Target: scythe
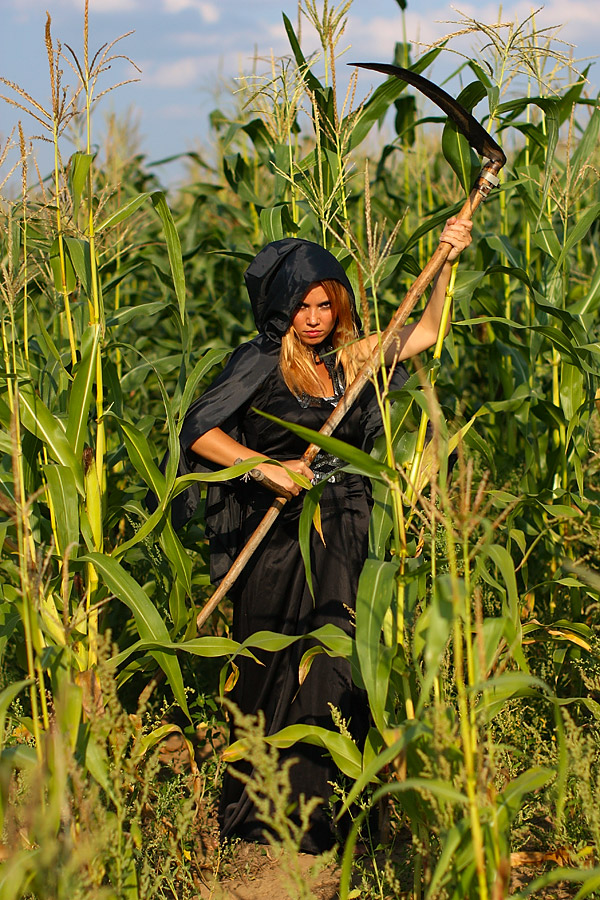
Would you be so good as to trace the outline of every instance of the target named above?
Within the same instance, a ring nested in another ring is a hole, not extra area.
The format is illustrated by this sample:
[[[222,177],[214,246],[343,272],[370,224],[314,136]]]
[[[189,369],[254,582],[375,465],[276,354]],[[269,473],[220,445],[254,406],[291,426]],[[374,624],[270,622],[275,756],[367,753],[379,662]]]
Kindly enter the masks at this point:
[[[473,148],[487,159],[466,201],[458,214],[457,219],[471,219],[474,212],[499,182],[498,173],[506,162],[505,154],[477,120],[445,91],[422,76],[409,70],[394,65],[375,63],[352,63],[357,66],[395,76],[411,84],[432,100],[451,118]],[[319,432],[325,435],[331,435],[368,382],[377,374],[381,364],[381,359],[397,339],[396,335],[426,289],[441,269],[451,250],[451,244],[441,242],[407,293],[382,335],[380,342],[363,365]],[[239,576],[250,558],[268,532],[291,495],[283,496],[277,487],[279,494],[210,599],[198,615],[196,627],[201,628]],[[311,443],[301,458],[309,467],[319,451],[319,445]],[[264,478],[263,483],[269,487],[269,478]]]

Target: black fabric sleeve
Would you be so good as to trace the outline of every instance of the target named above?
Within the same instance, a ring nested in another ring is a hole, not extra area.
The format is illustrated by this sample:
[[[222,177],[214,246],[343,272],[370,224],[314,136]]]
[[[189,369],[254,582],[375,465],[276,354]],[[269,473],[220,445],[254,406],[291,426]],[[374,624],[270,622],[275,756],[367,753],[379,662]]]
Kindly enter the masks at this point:
[[[185,416],[179,435],[180,451],[176,476],[205,473],[215,471],[222,467],[200,457],[189,448],[195,440],[212,428],[220,427],[234,439],[242,442],[239,414],[278,362],[279,346],[264,335],[242,345],[234,351],[222,372],[205,392],[191,404]],[[171,520],[175,529],[180,529],[193,515],[200,501],[200,483],[194,483],[171,502]],[[150,491],[146,498],[146,504],[151,511],[155,511],[159,499]],[[161,472],[165,471],[168,459],[167,453],[160,464]],[[215,499],[214,507],[218,507],[220,501]]]

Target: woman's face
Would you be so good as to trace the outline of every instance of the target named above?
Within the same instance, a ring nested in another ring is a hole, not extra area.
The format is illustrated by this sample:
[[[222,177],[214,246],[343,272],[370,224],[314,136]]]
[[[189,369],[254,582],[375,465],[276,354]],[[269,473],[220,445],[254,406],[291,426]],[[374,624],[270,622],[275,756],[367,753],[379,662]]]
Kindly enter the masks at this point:
[[[334,331],[335,323],[332,305],[323,286],[318,284],[309,289],[293,316],[292,325],[302,343],[306,346],[317,346],[327,338]]]

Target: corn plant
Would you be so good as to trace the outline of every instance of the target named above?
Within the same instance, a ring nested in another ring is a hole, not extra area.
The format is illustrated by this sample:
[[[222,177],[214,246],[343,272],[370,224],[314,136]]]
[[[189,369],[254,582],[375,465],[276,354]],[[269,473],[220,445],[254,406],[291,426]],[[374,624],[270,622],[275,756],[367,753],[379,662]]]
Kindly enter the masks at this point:
[[[0,656],[7,672],[0,694],[0,812],[11,822],[11,786],[32,771],[31,794],[44,816],[26,824],[33,846],[52,845],[65,875],[60,890],[70,890],[64,807],[73,777],[87,779],[81,807],[97,796],[119,835],[117,859],[104,848],[110,890],[143,896],[134,816],[113,790],[111,744],[92,712],[110,692],[111,677],[98,662],[105,630],[117,644],[106,663],[124,696],[147,698],[164,690],[182,708],[184,740],[191,740],[197,708],[189,698],[190,660],[276,650],[307,636],[257,635],[240,646],[226,636],[223,614],[212,635],[195,636],[196,604],[208,594],[207,550],[196,521],[180,536],[170,526],[169,501],[198,478],[176,478],[177,431],[192,397],[252,326],[240,286],[241,267],[265,241],[293,234],[324,242],[342,259],[361,299],[365,330],[380,333],[394,304],[424,263],[437,229],[470,186],[475,161],[457,133],[446,125],[441,141],[419,125],[419,102],[394,78],[357,103],[355,81],[341,100],[335,66],[349,4],[320,8],[306,0],[301,15],[317,29],[323,55],[306,59],[298,30],[284,17],[290,57],[271,61],[268,75],[243,78],[244,106],[235,117],[212,114],[220,155],[214,167],[198,156],[190,165],[190,184],[173,203],[133,155],[94,156],[96,104],[108,66],[121,58],[114,43],[90,54],[86,3],[82,54],[55,43],[48,18],[45,37],[53,102],[49,111],[8,79],[1,80],[5,97],[44,128],[56,151],[52,180],[31,183],[35,163],[23,125],[19,132],[23,195],[1,205],[2,393]],[[452,279],[446,302],[456,321],[452,337],[416,368],[401,392],[392,392],[385,371],[377,388],[384,434],[370,455],[299,429],[372,481],[373,501],[369,556],[360,579],[354,638],[327,626],[314,634],[316,650],[350,658],[356,682],[366,690],[374,724],[363,748],[341,731],[294,726],[266,739],[276,749],[307,739],[328,751],[349,780],[344,804],[385,802],[411,831],[413,897],[508,897],[513,837],[536,801],[550,811],[553,840],[568,833],[574,774],[583,781],[576,752],[597,716],[598,497],[593,442],[599,433],[594,399],[598,374],[597,150],[598,112],[577,76],[561,86],[553,69],[565,63],[530,20],[507,30],[470,20],[460,26],[487,36],[492,52],[467,60],[463,106],[487,102],[485,118],[511,157],[505,180],[476,223],[474,246]],[[0,875],[15,897],[43,893],[39,851],[18,845]],[[510,727],[529,703],[536,709],[549,751],[528,761]],[[598,877],[573,847],[566,865],[536,880],[530,892],[561,878],[582,883],[581,898],[597,888]],[[361,155],[365,140],[391,106],[398,135],[373,163]],[[437,46],[413,63],[406,40],[396,48],[396,62],[424,71],[442,51]],[[299,530],[305,552],[320,494],[308,491]],[[358,817],[343,860],[341,897],[350,896],[351,846],[366,816]],[[144,753],[178,725],[163,723],[146,731]],[[528,67],[521,97],[508,98],[505,88],[518,86],[516,61]],[[85,149],[66,154],[67,132],[77,127]],[[210,476],[217,479],[241,476],[252,462]],[[149,488],[160,500],[152,515],[143,502]],[[87,865],[89,847],[83,840],[73,851]],[[452,479],[446,471],[450,453],[459,457]],[[158,464],[166,447],[172,456],[163,472]],[[62,84],[65,64],[76,84]],[[78,767],[63,767],[70,752]]]

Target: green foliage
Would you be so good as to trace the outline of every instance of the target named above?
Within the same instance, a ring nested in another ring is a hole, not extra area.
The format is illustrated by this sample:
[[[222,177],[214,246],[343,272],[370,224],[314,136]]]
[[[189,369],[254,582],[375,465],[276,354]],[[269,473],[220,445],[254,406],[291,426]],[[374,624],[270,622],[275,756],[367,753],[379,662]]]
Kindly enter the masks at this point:
[[[94,691],[85,698],[88,715],[82,724],[84,752],[73,755],[63,723],[70,716],[65,695],[56,699],[56,718],[61,727],[45,735],[45,760],[43,765],[16,752],[26,747],[17,727],[9,733],[0,764],[3,795],[5,860],[0,877],[0,891],[5,898],[35,897],[74,898],[160,898],[196,896],[200,865],[205,861],[200,825],[206,828],[201,809],[202,774],[194,763],[190,775],[177,774],[161,763],[155,746],[166,734],[180,731],[173,723],[152,729],[148,714],[142,710],[129,716],[119,703],[114,684],[105,665],[101,663]]]
[[[291,798],[290,771],[294,764],[293,758],[280,763],[277,748],[268,745],[265,730],[264,717],[259,713],[258,717],[244,716],[232,706],[230,710],[240,740],[246,746],[245,758],[251,765],[246,769],[233,769],[234,775],[242,781],[257,811],[257,818],[268,826],[267,836],[270,845],[281,854],[281,869],[287,895],[294,900],[308,900],[314,896],[311,889],[320,872],[333,860],[334,855],[331,851],[315,857],[308,874],[299,865],[299,856],[302,840],[310,826],[310,815],[321,801],[315,797],[306,800],[302,797],[293,819],[289,815]]]

